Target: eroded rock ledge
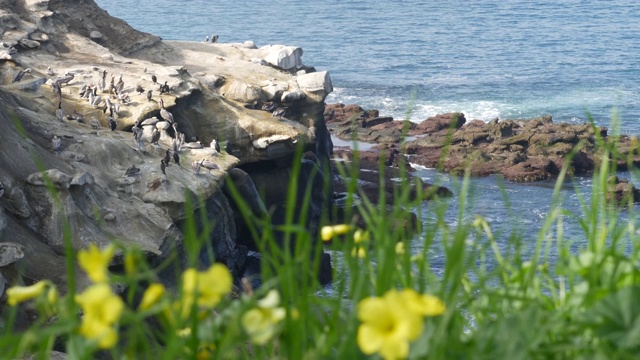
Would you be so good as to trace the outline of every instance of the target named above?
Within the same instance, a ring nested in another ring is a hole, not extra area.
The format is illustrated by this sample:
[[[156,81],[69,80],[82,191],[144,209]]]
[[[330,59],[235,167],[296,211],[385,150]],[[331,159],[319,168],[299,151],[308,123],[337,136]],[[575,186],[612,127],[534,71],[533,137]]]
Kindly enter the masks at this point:
[[[377,110],[365,110],[356,105],[328,104],[324,113],[325,119],[332,133],[341,139],[371,142],[379,144],[371,154],[364,150],[362,156],[376,158],[383,148],[388,157],[385,161],[398,164],[398,157],[406,156],[410,162],[427,167],[439,168],[446,172],[461,175],[468,168],[472,176],[484,176],[492,174],[500,174],[508,180],[520,182],[538,181],[557,177],[563,166],[567,165],[569,173],[577,175],[589,174],[602,158],[596,147],[596,142],[616,142],[618,151],[623,155],[617,162],[618,169],[625,169],[629,164],[622,157],[630,156],[634,166],[640,165],[640,158],[634,150],[638,148],[637,141],[627,136],[608,137],[606,128],[585,124],[554,123],[550,115],[529,119],[494,120],[487,123],[480,120],[467,121],[463,113],[450,113],[428,118],[418,124],[407,121],[397,121],[390,117],[381,117]]]
[[[161,260],[168,252],[181,246],[183,224],[188,215],[184,205],[194,204],[193,213],[200,214],[198,207],[203,205],[207,219],[198,219],[216,224],[210,236],[217,259],[228,265],[237,279],[256,269],[255,262],[247,260],[250,243],[224,186],[229,178],[259,216],[271,217],[275,223],[288,183],[281,177],[290,170],[296,151],[310,153],[303,160],[303,171],[317,175],[301,178],[313,183],[327,164],[333,147],[323,116],[325,96],[333,90],[329,73],[303,65],[301,48],[278,45],[257,47],[250,42],[238,44],[162,41],[159,37],[137,31],[121,20],[113,18],[92,1],[51,0],[19,1],[0,0],[0,120],[3,125],[0,135],[0,182],[5,190],[0,196],[0,241],[24,245],[24,256],[14,263],[20,275],[16,282],[51,278],[64,292],[63,223],[69,222],[73,247],[78,250],[93,242],[103,246],[114,238],[140,246],[153,262]],[[315,191],[308,230],[316,231],[320,211],[333,198],[330,192]],[[101,99],[95,106],[80,96],[84,87],[92,87]],[[178,153],[179,165],[172,160],[162,169],[160,165],[167,151]],[[176,124],[160,118],[161,100]],[[329,281],[332,271],[325,255],[323,282]],[[78,289],[82,289],[88,282],[78,270]],[[138,142],[133,137],[133,128],[141,128]],[[115,107],[112,115],[106,104],[107,97]],[[122,79],[123,85],[116,95],[113,89]],[[49,193],[48,183],[56,189],[56,196]],[[112,266],[122,265],[118,255]],[[118,122],[110,129],[111,117]],[[178,144],[179,133],[186,139]],[[202,266],[212,259],[203,258]]]

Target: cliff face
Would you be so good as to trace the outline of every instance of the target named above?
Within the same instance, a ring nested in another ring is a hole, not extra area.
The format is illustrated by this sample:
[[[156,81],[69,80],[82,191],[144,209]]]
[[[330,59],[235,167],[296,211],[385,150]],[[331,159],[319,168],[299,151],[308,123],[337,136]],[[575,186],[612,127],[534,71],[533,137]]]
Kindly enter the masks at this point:
[[[331,140],[323,119],[324,99],[332,89],[329,74],[301,66],[301,48],[270,45],[259,49],[252,44],[163,42],[159,37],[137,31],[121,20],[113,18],[92,1],[50,0],[0,1],[0,120],[0,181],[6,190],[0,199],[0,242],[17,242],[25,247],[24,258],[15,263],[22,277],[35,280],[48,277],[64,288],[62,245],[64,221],[69,221],[73,247],[77,249],[96,243],[103,245],[114,238],[140,246],[151,258],[161,259],[169,249],[181,246],[180,228],[186,217],[185,203],[199,197],[207,207],[208,221],[220,225],[211,233],[214,247],[238,277],[243,273],[245,250],[237,245],[238,218],[222,187],[232,168],[242,194],[263,216],[270,205],[283,204],[286,191],[272,190],[266,205],[258,193],[268,185],[288,186],[279,176],[289,170],[297,146],[314,153],[302,168],[314,173],[332,152]],[[94,98],[101,97],[96,106],[80,96],[84,87],[95,88]],[[176,149],[181,164],[170,161],[162,174],[161,159]],[[314,206],[323,206],[329,195],[322,193],[314,195]],[[161,119],[161,100],[176,124]],[[55,198],[46,189],[47,178],[51,180],[57,191]],[[214,139],[222,147],[220,152],[208,146]],[[16,83],[14,78],[27,68],[31,69]],[[118,123],[111,132],[110,117]],[[264,174],[265,165],[275,171]],[[65,115],[57,118],[58,106]],[[114,108],[112,117],[106,98]],[[141,133],[137,142],[132,131]],[[153,139],[155,131],[160,134],[157,142]],[[72,74],[68,83],[61,79]]]

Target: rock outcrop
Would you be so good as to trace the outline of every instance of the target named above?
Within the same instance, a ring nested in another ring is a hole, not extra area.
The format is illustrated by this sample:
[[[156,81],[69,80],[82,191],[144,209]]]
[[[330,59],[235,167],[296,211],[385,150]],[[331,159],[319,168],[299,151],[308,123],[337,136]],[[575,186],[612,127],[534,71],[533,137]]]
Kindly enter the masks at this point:
[[[223,188],[228,177],[249,196],[250,207],[260,216],[274,216],[285,202],[287,182],[280,177],[289,175],[296,153],[309,152],[315,160],[303,159],[301,181],[312,186],[312,214],[308,217],[310,231],[316,231],[321,212],[332,197],[330,187],[318,187],[321,167],[327,164],[333,147],[323,116],[325,98],[333,89],[329,74],[303,65],[301,48],[277,45],[258,48],[254,45],[192,42],[165,42],[156,36],[133,30],[126,22],[112,17],[92,1],[51,0],[21,1],[0,0],[0,122],[4,123],[0,141],[0,181],[6,190],[0,200],[0,241],[22,245],[24,256],[13,264],[20,275],[15,283],[50,278],[64,291],[64,228],[69,227],[72,246],[77,250],[94,243],[103,246],[114,238],[141,248],[154,264],[182,245],[181,231],[193,213],[198,224],[216,224],[208,235],[217,258],[201,255],[201,267],[214,260],[227,264],[237,279],[256,264],[245,259],[251,241],[241,222],[232,198]],[[161,100],[174,119],[163,120]],[[79,270],[78,289],[89,283]],[[267,193],[257,191],[274,184],[278,185]],[[321,279],[327,281],[331,274],[330,265]],[[275,172],[264,175],[265,165]],[[169,150],[169,161],[160,163]],[[116,256],[113,265],[118,265],[122,257]],[[93,99],[93,105],[80,94]]]
[[[406,157],[409,162],[427,167],[439,168],[446,172],[461,175],[468,168],[472,176],[486,176],[492,174],[500,174],[508,180],[519,182],[529,182],[555,178],[566,165],[570,174],[587,174],[593,171],[601,156],[596,147],[596,142],[615,143],[622,156],[615,161],[619,170],[628,167],[626,160],[628,154],[634,166],[640,165],[640,157],[637,153],[638,141],[626,136],[609,137],[606,128],[585,124],[554,123],[549,115],[533,119],[493,120],[487,123],[479,120],[468,121],[462,113],[441,114],[427,119],[418,124],[380,116],[377,110],[365,110],[356,105],[331,104],[326,107],[324,115],[331,132],[341,139],[377,143],[376,150],[360,152],[363,158],[379,159],[380,149],[385,149],[386,165],[399,164],[398,159]]]

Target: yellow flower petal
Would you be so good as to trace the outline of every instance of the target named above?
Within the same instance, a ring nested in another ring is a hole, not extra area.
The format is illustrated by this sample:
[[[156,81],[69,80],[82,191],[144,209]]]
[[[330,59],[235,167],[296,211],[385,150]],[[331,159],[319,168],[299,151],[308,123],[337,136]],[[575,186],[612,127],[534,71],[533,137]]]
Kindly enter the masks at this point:
[[[265,297],[260,300],[258,300],[258,306],[265,308],[273,308],[277,307],[280,303],[280,296],[277,290],[273,289],[271,289],[265,296]]]
[[[354,233],[353,238],[354,236],[354,243],[357,244],[361,243],[362,242],[367,242],[369,239],[369,232],[361,229],[357,229]]]
[[[198,275],[198,287],[199,295],[197,303],[201,306],[208,307],[214,307],[220,302],[221,298],[229,293],[232,287],[232,277],[228,269],[223,264],[215,263],[206,271]]]
[[[139,306],[139,310],[147,310],[157,303],[162,296],[164,295],[165,291],[165,287],[161,284],[157,283],[153,283],[146,289]]]
[[[329,241],[333,238],[334,234],[333,227],[331,226],[323,226],[321,230],[321,237],[323,241]]]
[[[397,255],[403,255],[405,252],[405,244],[402,242],[397,242],[395,246],[395,251]]]
[[[117,329],[115,325],[118,321],[124,309],[124,302],[118,296],[114,294],[109,286],[103,282],[86,288],[83,293],[76,295],[75,299],[82,308],[83,312],[82,321],[80,328],[80,334],[88,339],[97,340],[99,348],[108,349],[114,346],[117,341]]]
[[[46,281],[41,281],[29,286],[17,286],[9,288],[6,292],[8,297],[8,303],[10,306],[14,306],[18,304],[35,298],[42,294],[46,287],[47,283]]]
[[[97,283],[106,282],[108,277],[108,266],[112,258],[116,248],[111,244],[101,251],[93,242],[88,249],[79,251],[78,256],[78,262],[80,266],[87,274],[91,280]]]

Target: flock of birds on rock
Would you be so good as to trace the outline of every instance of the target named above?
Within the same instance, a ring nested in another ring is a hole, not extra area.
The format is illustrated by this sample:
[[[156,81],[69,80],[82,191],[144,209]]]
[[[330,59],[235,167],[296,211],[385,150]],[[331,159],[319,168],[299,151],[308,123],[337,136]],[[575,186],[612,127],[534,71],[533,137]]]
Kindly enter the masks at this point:
[[[87,82],[81,86],[78,94],[81,99],[86,99],[91,107],[101,109],[106,116],[106,121],[111,131],[116,131],[118,126],[118,118],[120,111],[120,104],[127,105],[131,103],[131,99],[125,90],[125,83],[121,72],[116,83],[114,74],[111,75],[110,82],[107,86],[107,70],[103,70],[97,82]],[[183,147],[187,149],[197,149],[205,147],[196,137],[193,142],[185,142],[185,134],[178,130],[178,125],[174,119],[173,114],[166,109],[162,97],[160,101],[160,117],[173,129],[175,136],[172,142],[172,150],[167,149],[164,156],[160,162],[160,170],[166,178],[166,169],[172,160],[180,167],[180,159],[179,150]],[[85,123],[84,115],[76,110],[71,114],[65,114],[62,105],[62,87],[69,84],[75,77],[74,73],[68,72],[54,78],[55,72],[48,66],[46,73],[51,77],[51,87],[58,103],[55,115],[59,121],[72,120],[81,123]],[[144,144],[142,140],[143,126],[153,126],[150,143],[158,147],[161,134],[156,126],[160,121],[156,116],[142,121],[136,121],[132,129],[136,149],[144,151]],[[196,174],[200,173],[201,168],[218,169],[217,165],[209,160],[203,159],[198,162],[194,162],[193,166]],[[155,74],[150,76],[154,85],[159,85],[158,90],[160,95],[172,92],[167,81],[160,85]],[[137,85],[135,91],[141,96],[144,92],[148,101],[152,101],[153,93],[151,89],[145,90],[141,85]],[[51,145],[54,152],[59,152],[62,147],[62,139],[54,134]],[[125,176],[136,176],[140,175],[140,169],[134,165],[125,170]],[[11,81],[15,83],[21,81],[25,74],[32,73],[30,68],[18,72]],[[94,117],[88,121],[92,128],[97,129],[101,127],[100,121]],[[214,138],[210,146],[219,153],[221,149]],[[0,196],[5,191],[0,183]]]

